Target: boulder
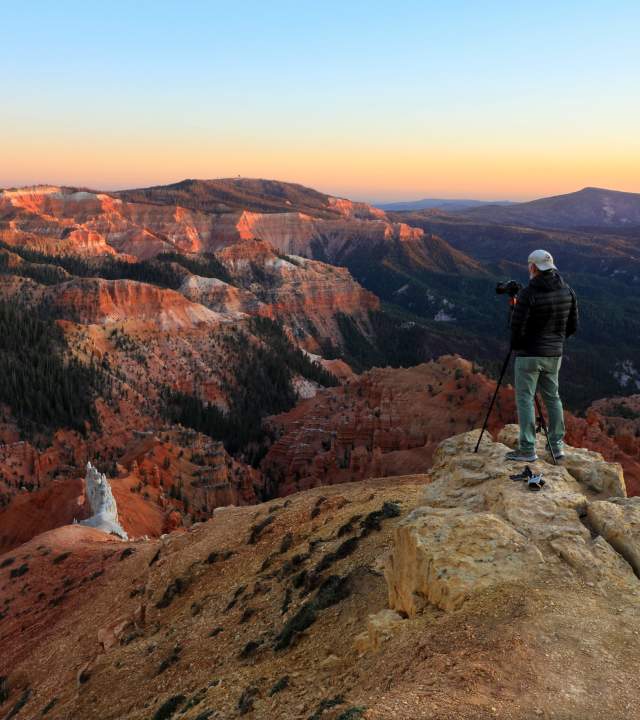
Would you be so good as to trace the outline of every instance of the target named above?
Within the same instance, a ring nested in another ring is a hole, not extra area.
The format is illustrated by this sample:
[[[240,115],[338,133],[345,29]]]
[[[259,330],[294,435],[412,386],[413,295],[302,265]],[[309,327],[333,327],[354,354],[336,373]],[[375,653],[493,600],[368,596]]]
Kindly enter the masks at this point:
[[[609,587],[634,587],[638,584],[631,568],[640,575],[640,499],[613,498],[609,501],[593,500],[593,478],[611,478],[610,488],[619,479],[618,489],[625,487],[618,464],[606,463],[598,453],[572,449],[572,470],[540,461],[532,464],[533,470],[543,473],[546,483],[540,492],[531,492],[525,482],[512,480],[510,476],[522,470],[522,464],[504,461],[507,446],[486,436],[478,453],[474,453],[478,430],[450,438],[439,445],[425,487],[422,505],[414,510],[395,528],[393,546],[387,558],[385,570],[390,608],[412,617],[428,604],[445,611],[459,610],[473,596],[501,585],[517,583],[532,587],[553,579],[562,581],[570,575],[591,583]],[[508,440],[517,437],[517,426],[500,435]]]
[[[534,572],[537,565],[544,562],[540,551],[507,523],[492,513],[475,513],[462,509],[446,509],[425,507],[414,510],[394,533],[394,551],[390,556],[385,575],[387,580],[390,607],[413,617],[425,601],[444,610],[459,609],[472,594],[502,582],[516,581]]]
[[[629,564],[637,576],[640,577],[640,497],[632,498],[615,498],[610,501],[598,501],[590,503],[587,509],[587,516],[592,526]]]

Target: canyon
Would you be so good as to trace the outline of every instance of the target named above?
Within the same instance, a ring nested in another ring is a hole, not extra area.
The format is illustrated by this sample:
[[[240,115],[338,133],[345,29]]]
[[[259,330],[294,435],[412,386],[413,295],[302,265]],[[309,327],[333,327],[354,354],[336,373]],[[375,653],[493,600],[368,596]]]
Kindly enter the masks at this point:
[[[217,506],[248,504],[318,486],[384,476],[421,472],[429,468],[436,445],[450,435],[479,425],[494,387],[481,366],[501,349],[495,338],[466,332],[465,313],[487,318],[487,309],[458,299],[492,284],[488,268],[497,258],[492,242],[511,248],[508,231],[496,225],[496,238],[461,245],[447,227],[474,229],[468,218],[434,212],[392,213],[288,183],[236,179],[215,181],[187,181],[175,185],[114,193],[44,186],[0,192],[0,298],[46,319],[62,332],[63,344],[54,351],[94,369],[101,381],[95,397],[96,425],[43,428],[30,437],[9,405],[1,405],[0,438],[0,546],[10,550],[40,532],[86,517],[82,480],[86,462],[97,463],[112,484],[124,530],[133,537],[153,536],[206,519]],[[640,445],[634,412],[632,401],[612,399],[585,406],[581,416],[566,414],[569,441],[601,452],[623,465],[630,494],[640,492]],[[240,395],[247,376],[285,352],[290,378],[274,386],[264,412],[269,439],[243,441],[228,451],[229,439],[208,437],[202,409],[185,410],[185,397],[227,413],[256,416]],[[489,428],[495,432],[516,417],[511,388],[503,389]],[[584,356],[569,352],[567,381],[573,380],[572,364]],[[462,347],[476,362],[446,354]],[[254,357],[252,369],[243,372],[248,350]],[[632,243],[618,246],[621,260]],[[398,314],[400,306],[422,314]],[[607,246],[609,264],[617,262]]]
[[[42,451],[25,442],[4,445],[1,463],[7,508],[0,512],[0,549],[9,550],[42,532],[87,516],[80,468],[96,454],[115,471],[109,478],[118,506],[121,525],[131,537],[154,536],[207,519],[218,506],[254,504],[269,496],[285,497],[302,490],[381,477],[401,476],[426,472],[432,463],[436,447],[448,436],[480,426],[496,385],[475,364],[458,357],[448,356],[408,369],[375,369],[359,376],[348,375],[338,387],[314,390],[313,397],[300,400],[292,410],[268,418],[267,424],[275,437],[259,467],[255,469],[228,454],[222,443],[187,428],[174,427],[152,432],[142,429],[154,424],[153,416],[138,417],[138,427],[123,429],[121,420],[105,410],[102,416],[103,433],[88,442],[76,435],[60,433],[54,444]],[[596,403],[583,419],[566,412],[568,443],[602,453],[623,467],[629,495],[640,494],[640,446],[632,420],[607,414],[607,402]],[[513,390],[509,385],[502,388],[488,425],[494,434],[516,418]],[[609,413],[619,412],[619,401],[610,401]],[[630,407],[638,406],[634,397],[625,400]],[[125,416],[132,415],[122,404]]]
[[[636,645],[640,538],[640,406],[634,350],[634,235],[612,227],[595,253],[592,233],[577,229],[519,228],[440,211],[389,212],[287,183],[236,178],[109,193],[80,188],[34,187],[0,192],[0,661],[0,711],[4,717],[98,717],[116,720],[204,720],[244,716],[307,720],[432,720],[627,719],[635,712]],[[548,240],[567,266],[573,259],[584,309],[582,339],[568,346],[560,385],[566,397],[567,451],[562,464],[552,466],[540,434],[535,470],[546,482],[538,493],[512,478],[523,467],[503,460],[517,440],[514,393],[506,377],[478,452],[473,451],[490,400],[504,331],[492,284],[502,273],[515,274],[522,244]]]

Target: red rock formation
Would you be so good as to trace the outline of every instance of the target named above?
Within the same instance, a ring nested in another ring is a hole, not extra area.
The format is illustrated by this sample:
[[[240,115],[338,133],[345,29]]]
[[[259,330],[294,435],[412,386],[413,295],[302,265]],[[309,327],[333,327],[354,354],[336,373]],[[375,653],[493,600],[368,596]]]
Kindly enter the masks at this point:
[[[424,235],[423,231],[388,224],[381,213],[361,204],[325,197],[317,211],[329,215],[330,220],[293,212],[272,214],[236,212],[215,216],[169,204],[129,202],[110,195],[55,187],[40,187],[0,192],[0,239],[12,246],[30,248],[53,255],[101,255],[118,253],[122,260],[148,259],[166,251],[193,253],[218,251],[219,259],[229,269],[233,284],[191,275],[183,268],[184,279],[178,292],[125,280],[73,279],[58,267],[61,282],[46,289],[29,279],[10,279],[1,294],[30,302],[45,301],[68,319],[83,323],[150,322],[163,329],[241,320],[244,314],[269,316],[284,323],[305,348],[318,351],[320,339],[339,346],[341,341],[335,318],[338,313],[350,314],[363,329],[367,329],[368,311],[380,307],[376,298],[357,284],[346,270],[318,262],[279,256],[282,250],[299,252],[311,257],[313,243],[322,239],[328,258],[354,242],[380,242],[393,237],[408,239]],[[16,255],[1,250],[19,275],[25,262]],[[258,236],[273,243],[257,241]]]
[[[281,495],[298,489],[377,476],[398,475],[424,471],[430,464],[432,453],[439,442],[452,434],[470,429],[481,424],[494,385],[467,361],[456,357],[443,357],[437,361],[406,369],[374,369],[347,382],[341,387],[322,390],[313,399],[301,402],[292,411],[270,419],[279,436],[262,463],[263,470],[275,483]],[[511,391],[506,387],[491,418],[490,429],[495,430],[512,420],[515,410]]]
[[[171,528],[208,518],[216,507],[229,504],[240,505],[255,503],[264,491],[261,473],[229,456],[220,443],[193,431],[177,426],[165,428],[160,434],[147,429],[166,424],[156,415],[141,412],[141,404],[131,392],[132,399],[121,399],[116,409],[100,399],[97,404],[100,420],[99,428],[83,436],[71,431],[57,431],[46,448],[40,449],[21,441],[0,445],[0,548],[8,549],[24,542],[40,532],[87,517],[82,480],[86,463],[89,459],[107,472],[118,507],[120,522],[130,537],[157,536]],[[5,423],[4,435],[9,435],[10,423]]]
[[[178,248],[186,252],[199,252],[204,242],[209,242],[211,221],[208,215],[170,206],[128,203],[105,193],[96,193],[56,187],[35,187],[0,193],[0,239],[10,244],[26,246],[52,254],[67,254],[88,255],[122,253],[144,259]]]
[[[155,196],[144,191],[133,191],[119,194],[126,200],[112,195],[55,187],[36,187],[0,192],[0,240],[15,246],[25,246],[52,254],[94,255],[119,253],[145,260],[170,250],[188,253],[211,252],[242,240],[263,239],[281,251],[343,264],[346,256],[355,252],[369,253],[373,247],[384,246],[408,255],[421,268],[458,272],[482,272],[478,263],[421,229],[389,220],[384,212],[363,203],[323,196],[311,203],[297,195],[298,202],[277,203],[278,212],[262,212],[254,208],[266,207],[248,192],[244,206],[213,214],[180,206],[178,201],[193,202],[193,196],[167,193],[158,195],[163,202],[148,202]],[[219,210],[218,204],[200,203],[204,207]]]
[[[456,357],[443,357],[436,361],[407,369],[376,369],[354,378],[341,387],[321,390],[313,399],[303,401],[287,413],[271,418],[270,422],[279,436],[262,463],[262,469],[282,496],[300,489],[379,476],[399,475],[425,471],[430,467],[432,454],[438,443],[450,435],[481,426],[496,384],[474,369],[471,363]],[[624,420],[627,430],[611,437],[608,428],[611,418],[605,419],[592,409],[585,420],[566,411],[567,442],[574,447],[585,447],[602,453],[606,460],[621,462],[629,495],[640,494],[640,465],[637,440]],[[512,387],[502,387],[488,429],[494,433],[517,419]],[[611,406],[612,401],[602,401],[593,405],[602,409]]]
[[[127,321],[149,322],[163,330],[172,330],[196,326],[200,324],[215,325],[220,323],[222,317],[201,305],[191,302],[178,292],[148,284],[126,280],[108,280],[93,278],[80,279],[54,286],[48,293],[51,304],[68,317],[84,324],[98,323],[103,324]]]
[[[574,445],[578,445],[601,452],[609,460],[617,461],[623,466],[628,493],[634,495],[640,495],[640,394],[627,397],[609,398],[596,401],[591,405],[586,414],[586,419],[572,418],[567,427],[569,442]]]
[[[270,308],[258,299],[255,294],[246,289],[237,287],[217,278],[211,278],[189,275],[182,284],[179,291],[191,301],[204,305],[214,311],[239,320],[244,316],[253,315],[271,316],[273,314]]]
[[[256,290],[261,301],[254,306],[255,314],[271,317],[280,321],[292,331],[292,337],[308,349],[315,351],[319,349],[317,338],[328,339],[338,346],[343,343],[336,319],[338,313],[347,314],[366,331],[369,325],[368,313],[380,308],[379,300],[374,295],[357,284],[346,269],[302,258],[277,255],[270,243],[258,240],[247,240],[226,247],[218,252],[218,256],[237,282]],[[314,329],[313,333],[308,332],[311,325]]]

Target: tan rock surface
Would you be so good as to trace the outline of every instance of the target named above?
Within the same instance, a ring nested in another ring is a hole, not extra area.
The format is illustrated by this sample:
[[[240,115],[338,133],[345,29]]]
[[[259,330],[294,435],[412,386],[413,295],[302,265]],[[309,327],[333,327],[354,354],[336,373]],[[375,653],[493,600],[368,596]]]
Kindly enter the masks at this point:
[[[447,611],[458,608],[473,594],[505,582],[534,582],[539,572],[552,573],[556,554],[583,571],[591,565],[600,581],[615,584],[634,584],[629,564],[613,559],[613,548],[634,566],[633,545],[639,541],[631,529],[638,520],[636,502],[613,498],[612,502],[598,502],[590,480],[594,474],[588,467],[593,464],[600,475],[606,472],[605,464],[597,454],[567,448],[568,456],[573,455],[572,474],[567,469],[540,461],[531,465],[533,472],[542,472],[546,483],[542,491],[535,493],[527,489],[526,483],[509,479],[519,466],[503,460],[509,446],[484,439],[479,455],[473,452],[478,435],[476,431],[443,441],[436,453],[424,495],[425,504],[411,513],[395,531],[395,544],[386,570],[391,608],[413,616],[426,601]],[[507,438],[517,436],[517,427],[509,426],[500,433]],[[594,539],[590,532],[592,528],[603,537]]]
[[[568,471],[575,479],[595,492],[599,493],[606,497],[626,497],[627,491],[622,467],[619,463],[605,461],[601,453],[583,448],[576,448],[566,444],[564,451],[565,457],[560,461],[560,465]],[[500,432],[497,438],[511,448],[516,448],[518,444],[518,425],[506,425]],[[536,439],[536,451],[539,457],[551,462],[551,459],[545,436],[540,432]]]
[[[640,498],[616,498],[609,502],[596,502],[590,503],[587,509],[587,516],[594,530],[602,536],[632,567],[636,574],[640,579]]]

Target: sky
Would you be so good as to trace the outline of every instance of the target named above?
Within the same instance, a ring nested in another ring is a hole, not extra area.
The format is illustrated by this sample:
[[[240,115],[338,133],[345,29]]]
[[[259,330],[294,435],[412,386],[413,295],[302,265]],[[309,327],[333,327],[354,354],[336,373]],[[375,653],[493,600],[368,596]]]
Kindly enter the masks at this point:
[[[373,201],[444,197],[517,200],[569,192],[590,185],[640,193],[640,2],[630,1],[517,0],[359,1],[150,1],[0,0],[0,62],[3,89],[0,102],[0,187],[45,183],[112,189],[163,184],[187,178],[260,177],[297,182],[334,194]]]

